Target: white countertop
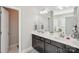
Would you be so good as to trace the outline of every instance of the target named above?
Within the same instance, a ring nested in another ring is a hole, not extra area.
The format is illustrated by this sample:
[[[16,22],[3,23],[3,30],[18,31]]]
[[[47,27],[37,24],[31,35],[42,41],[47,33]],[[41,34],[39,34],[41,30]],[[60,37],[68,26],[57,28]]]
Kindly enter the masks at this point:
[[[37,35],[38,35],[38,36],[46,38],[51,40],[65,44],[79,49],[79,41],[76,39],[70,37],[70,40],[66,39],[66,37],[62,38],[63,37],[58,37],[60,36],[56,33],[51,34],[47,32],[43,33],[40,33],[35,31],[31,33]]]

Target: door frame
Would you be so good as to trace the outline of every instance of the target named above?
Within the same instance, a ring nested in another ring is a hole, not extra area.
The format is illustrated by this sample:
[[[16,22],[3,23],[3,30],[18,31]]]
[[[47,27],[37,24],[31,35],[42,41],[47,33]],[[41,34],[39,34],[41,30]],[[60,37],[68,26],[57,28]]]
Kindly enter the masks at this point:
[[[17,7],[9,6],[1,6],[3,7],[16,10],[19,12],[19,52],[20,54],[22,50],[21,47],[21,9]]]
[[[1,5],[0,7],[0,54],[1,52]]]

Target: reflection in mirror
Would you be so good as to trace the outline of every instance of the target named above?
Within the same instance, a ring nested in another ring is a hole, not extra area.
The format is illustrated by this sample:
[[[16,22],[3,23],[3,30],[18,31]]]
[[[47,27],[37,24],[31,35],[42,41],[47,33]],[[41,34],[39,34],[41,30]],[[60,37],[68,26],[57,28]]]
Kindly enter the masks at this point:
[[[62,10],[58,11],[60,10],[56,11],[55,11],[54,15],[55,13],[54,18],[54,31],[56,32],[60,32],[59,30],[61,29],[61,33],[62,32],[65,34],[69,35],[71,33],[72,29],[76,22],[75,18],[74,17],[74,8],[66,8],[68,9],[64,9],[61,11]],[[58,14],[57,15],[57,13],[58,13]],[[74,21],[75,21],[75,22],[74,23]]]
[[[79,16],[79,10],[78,12],[79,8],[79,7],[71,6],[59,6],[61,7],[57,6],[53,6],[49,7],[40,7],[41,11],[40,9],[38,16],[36,17],[38,17],[36,29],[37,27],[38,31],[43,32],[49,31],[47,32],[52,33],[58,33],[60,37],[61,36],[64,37],[65,35],[68,36],[72,36],[74,39],[75,37],[78,38],[79,36],[79,32],[78,27],[79,29],[78,23],[79,25],[78,20],[79,22],[78,18],[79,20],[78,14]],[[76,28],[74,27],[77,26]]]

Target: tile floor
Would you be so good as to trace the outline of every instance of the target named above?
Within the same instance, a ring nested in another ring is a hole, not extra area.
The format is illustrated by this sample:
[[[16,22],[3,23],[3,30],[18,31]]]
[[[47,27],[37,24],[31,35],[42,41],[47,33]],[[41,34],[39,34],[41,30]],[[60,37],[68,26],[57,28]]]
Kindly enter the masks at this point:
[[[10,47],[8,53],[18,53],[19,52],[19,48],[18,50],[17,46],[15,46],[11,48]],[[40,53],[34,49],[33,49],[28,52],[26,53]]]
[[[27,53],[40,53],[34,49],[32,49],[32,50]]]

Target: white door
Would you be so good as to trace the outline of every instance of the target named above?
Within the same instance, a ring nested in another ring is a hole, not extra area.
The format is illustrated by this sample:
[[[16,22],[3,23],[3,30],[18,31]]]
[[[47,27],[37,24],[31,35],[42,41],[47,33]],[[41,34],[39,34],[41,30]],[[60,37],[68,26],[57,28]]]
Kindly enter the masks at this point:
[[[5,8],[1,8],[2,12],[1,17],[1,33],[2,31],[1,40],[1,52],[4,53],[8,52],[9,44],[9,34],[8,36],[9,30],[9,13]]]
[[[1,6],[0,8],[0,54],[1,52]]]

